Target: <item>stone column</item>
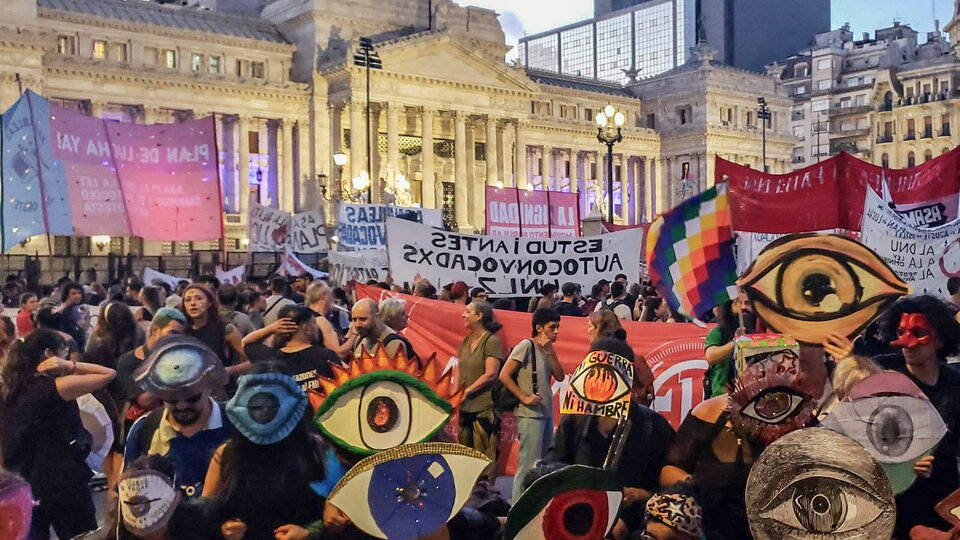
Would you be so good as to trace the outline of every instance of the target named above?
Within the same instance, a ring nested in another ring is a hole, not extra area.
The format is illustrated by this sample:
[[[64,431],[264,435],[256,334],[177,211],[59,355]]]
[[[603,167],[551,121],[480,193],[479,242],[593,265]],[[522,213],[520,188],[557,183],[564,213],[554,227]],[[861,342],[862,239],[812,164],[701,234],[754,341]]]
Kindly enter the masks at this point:
[[[579,157],[577,149],[570,149],[570,191],[573,193],[579,193],[579,188],[578,182],[579,180]]]
[[[399,156],[399,117],[400,107],[394,102],[390,102],[386,104],[387,143],[387,164],[384,177],[386,181],[386,187],[395,193],[396,187],[396,179],[399,172],[399,165],[400,161]]]
[[[514,169],[515,187],[524,188],[528,185],[527,168],[527,152],[525,130],[521,120],[518,119],[514,125],[515,129],[515,164]]]
[[[619,164],[620,187],[621,195],[621,209],[620,216],[623,224],[629,224],[629,206],[630,202],[629,189],[629,181],[627,164],[628,160],[627,156],[621,154]]]
[[[349,106],[350,126],[350,156],[349,163],[350,177],[346,179],[349,189],[352,189],[352,179],[358,177],[366,169],[365,152],[365,143],[363,137],[364,128],[363,121],[363,110],[361,105],[357,103],[351,103],[345,107]]]
[[[240,115],[237,122],[239,133],[239,210],[241,218],[241,223],[246,224],[248,219],[250,190],[249,177],[250,164],[249,145],[250,117]]]
[[[503,129],[500,129],[499,122],[495,125],[496,136],[495,141],[497,156],[494,165],[496,169],[496,178],[505,186],[508,182],[510,170],[508,170],[509,164],[508,160],[505,154],[509,154],[505,145],[505,134]]]
[[[369,132],[364,125],[365,134],[369,139],[371,158],[370,160],[371,198],[372,203],[381,203],[383,200],[383,183],[381,179],[383,176],[383,169],[381,163],[378,140],[379,138],[380,114],[382,109],[380,105],[375,103],[371,103],[369,127]],[[364,138],[364,148],[366,151],[367,140]]]
[[[656,177],[657,193],[658,199],[657,212],[662,213],[671,208],[670,203],[669,168],[669,159],[658,158]]]
[[[157,123],[159,118],[159,108],[154,106],[143,106],[143,123],[148,125]]]
[[[237,168],[235,157],[237,150],[234,137],[237,123],[237,116],[227,115],[222,115],[219,119],[218,131],[220,138],[218,149],[223,153],[222,169],[223,173],[220,180],[225,213],[235,214],[239,212],[238,185],[236,172]]]
[[[102,118],[103,111],[105,103],[101,101],[97,100],[90,100],[90,115],[97,118]]]
[[[550,168],[552,149],[545,144],[544,144],[541,150],[541,188],[546,191],[550,189],[550,175],[551,173]]]
[[[421,175],[422,177],[421,192],[422,203],[425,208],[439,208],[439,202],[436,196],[436,183],[434,169],[433,111],[427,107],[421,108],[421,119],[422,123],[421,130],[422,143],[421,154]]]
[[[487,185],[496,186],[500,178],[498,167],[499,143],[501,139],[497,127],[497,118],[491,115],[487,115],[486,122],[485,158],[486,168],[486,181]]]
[[[282,204],[280,197],[281,173],[279,155],[282,150],[282,140],[278,141],[278,132],[281,128],[281,121],[276,119],[271,119],[267,121],[267,139],[268,169],[266,177],[266,190],[262,183],[259,188],[259,195],[261,204],[266,204],[273,208],[281,208]],[[263,199],[266,192],[267,200]]]
[[[469,230],[468,200],[469,194],[467,182],[466,116],[464,112],[454,111],[455,135],[455,219],[458,228],[462,231]]]
[[[346,173],[333,162],[333,154],[340,152],[344,152],[344,137],[343,126],[344,104],[335,104],[330,106],[330,156],[329,164],[331,168],[330,178],[332,179],[330,183],[332,191],[328,192],[330,197],[338,199],[341,197],[345,179],[349,173],[349,167]],[[331,214],[337,210],[331,203]]]
[[[292,135],[294,121],[290,119],[284,119],[282,122],[282,164],[283,168],[282,175],[278,182],[278,200],[280,204],[279,208],[290,213],[294,210],[294,185],[297,180],[294,176],[294,158]]]
[[[299,171],[299,179],[300,184],[299,197],[295,202],[295,210],[299,211],[306,210],[313,210],[320,207],[322,203],[319,191],[317,174],[310,163],[309,137],[310,125],[302,119],[297,121],[297,148]]]
[[[476,138],[475,134],[477,126],[475,122],[468,117],[465,126],[465,134],[466,182],[468,194],[467,202],[468,214],[468,220],[473,227],[477,227],[483,198],[483,182],[476,182]]]

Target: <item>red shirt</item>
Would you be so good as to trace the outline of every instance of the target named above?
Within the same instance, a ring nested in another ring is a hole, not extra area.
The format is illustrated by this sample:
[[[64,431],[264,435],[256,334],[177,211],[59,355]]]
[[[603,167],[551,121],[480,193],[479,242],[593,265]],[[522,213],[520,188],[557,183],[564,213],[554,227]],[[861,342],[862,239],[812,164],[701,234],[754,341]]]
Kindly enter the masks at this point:
[[[35,329],[30,313],[20,310],[17,316],[16,321],[17,330],[20,337],[24,337]]]

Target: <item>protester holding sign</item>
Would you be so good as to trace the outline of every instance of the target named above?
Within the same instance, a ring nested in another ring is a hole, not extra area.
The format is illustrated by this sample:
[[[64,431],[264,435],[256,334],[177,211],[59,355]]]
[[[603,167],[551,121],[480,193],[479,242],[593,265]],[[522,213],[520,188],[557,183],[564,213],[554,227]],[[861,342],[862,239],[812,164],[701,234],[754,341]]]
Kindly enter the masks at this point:
[[[513,490],[513,501],[517,500],[522,493],[523,478],[546,454],[553,442],[553,398],[551,380],[564,381],[565,375],[553,346],[559,337],[560,315],[552,308],[542,308],[534,312],[532,319],[532,339],[522,340],[511,352],[499,376],[501,383],[521,402],[515,412],[519,445],[518,461]]]

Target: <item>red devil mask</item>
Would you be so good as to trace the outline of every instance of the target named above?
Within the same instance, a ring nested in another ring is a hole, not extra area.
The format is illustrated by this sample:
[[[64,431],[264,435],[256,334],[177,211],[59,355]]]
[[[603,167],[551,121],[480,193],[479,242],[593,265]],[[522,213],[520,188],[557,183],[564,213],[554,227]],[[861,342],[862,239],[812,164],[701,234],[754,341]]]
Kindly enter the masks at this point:
[[[911,348],[931,343],[934,339],[936,335],[936,331],[928,322],[924,314],[918,313],[903,313],[898,328],[898,337],[895,341],[891,342],[891,346],[906,348]]]

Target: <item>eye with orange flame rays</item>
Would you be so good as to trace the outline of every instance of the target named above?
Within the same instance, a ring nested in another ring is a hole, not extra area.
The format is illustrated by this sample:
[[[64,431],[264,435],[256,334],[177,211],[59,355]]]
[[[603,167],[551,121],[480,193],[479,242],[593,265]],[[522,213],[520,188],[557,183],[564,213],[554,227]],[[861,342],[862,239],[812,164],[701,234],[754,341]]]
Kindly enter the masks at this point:
[[[634,375],[633,364],[623,357],[606,351],[592,351],[574,372],[569,385],[561,403],[561,414],[582,414],[618,418],[626,414],[629,409],[630,395]]]
[[[591,401],[598,402],[608,402],[617,389],[618,383],[617,376],[612,369],[604,366],[596,366],[584,377],[583,388],[584,397]]]
[[[736,283],[749,297],[757,314],[771,330],[793,338],[804,344],[820,345],[830,333],[855,336],[894,302],[910,292],[910,287],[896,276],[887,264],[876,254],[858,242],[836,235],[798,234],[785,236],[768,245]]]
[[[346,369],[332,364],[333,379],[318,377],[320,391],[310,390],[309,395],[311,405],[315,409],[314,422],[327,437],[343,449],[364,456],[401,445],[423,442],[433,437],[446,423],[463,398],[463,390],[452,387],[450,374],[443,375],[443,366],[433,354],[425,363],[423,370],[419,370],[415,360],[408,359],[402,347],[391,357],[381,343],[372,354],[364,350],[360,357],[351,361]]]

